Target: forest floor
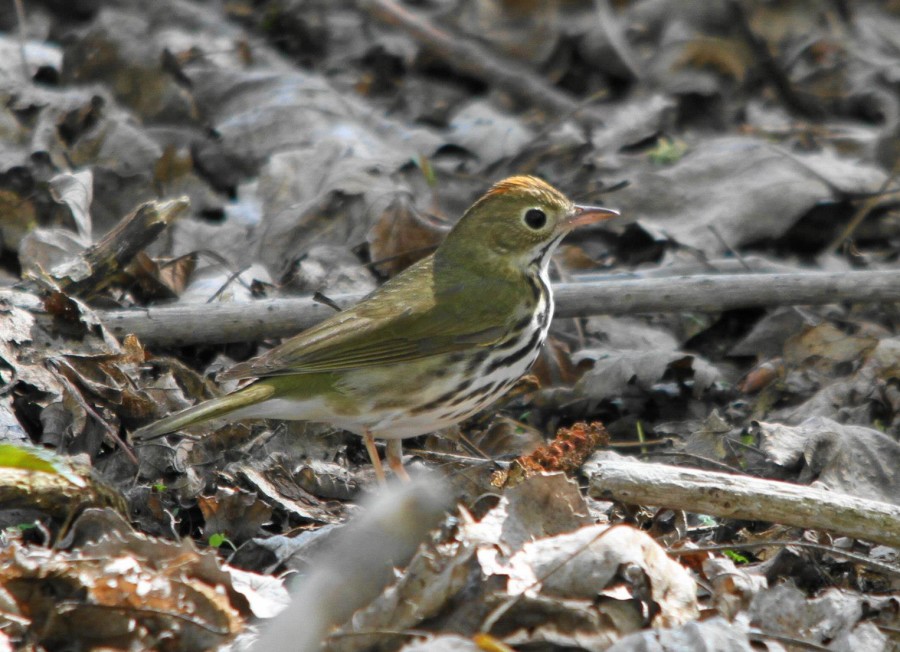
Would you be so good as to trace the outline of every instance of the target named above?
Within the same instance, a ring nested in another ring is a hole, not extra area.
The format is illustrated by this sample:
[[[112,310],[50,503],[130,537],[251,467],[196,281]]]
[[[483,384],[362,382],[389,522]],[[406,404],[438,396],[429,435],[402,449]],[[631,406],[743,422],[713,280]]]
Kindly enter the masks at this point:
[[[0,650],[186,650],[311,649],[350,650],[899,650],[900,634],[900,3],[880,2],[415,0],[133,0],[21,1],[0,8],[0,484]],[[494,182],[516,173],[540,176],[580,203],[615,207],[623,218],[567,237],[553,261],[558,316],[533,372],[497,405],[455,428],[403,442],[413,483],[379,488],[360,437],[317,424],[275,421],[218,422],[148,442],[131,441],[134,429],[237,385],[214,381],[217,372],[332,314],[434,249],[460,214]]]

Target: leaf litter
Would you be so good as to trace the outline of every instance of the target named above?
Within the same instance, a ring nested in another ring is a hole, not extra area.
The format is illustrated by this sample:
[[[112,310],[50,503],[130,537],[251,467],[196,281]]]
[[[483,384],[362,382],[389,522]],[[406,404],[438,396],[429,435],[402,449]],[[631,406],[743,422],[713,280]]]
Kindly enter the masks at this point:
[[[379,20],[395,3],[230,3],[222,9],[183,0],[144,5],[26,5],[23,63],[10,11],[0,41],[0,202],[0,367],[3,440],[17,454],[0,459],[3,512],[0,639],[9,648],[246,649],[288,603],[288,585],[302,592],[330,550],[353,559],[352,524],[375,508],[357,506],[374,482],[358,438],[311,423],[212,423],[132,449],[126,434],[140,425],[228,389],[213,382],[215,372],[272,344],[266,341],[164,348],[131,337],[116,339],[100,318],[108,308],[249,301],[301,292],[362,293],[431,250],[455,218],[492,181],[514,173],[538,173],[582,202],[614,205],[626,216],[618,226],[572,237],[554,273],[675,274],[681,269],[897,269],[900,227],[896,205],[898,13],[886,2],[817,7],[764,3],[446,2],[402,5],[463,44],[488,43],[482,62],[440,51],[408,29]],[[343,619],[317,631],[329,649],[752,649],[818,645],[837,650],[889,650],[897,641],[898,550],[835,532],[598,499],[578,487],[579,467],[598,446],[638,455],[645,461],[775,479],[887,505],[900,505],[897,471],[900,401],[896,305],[886,303],[744,310],[558,319],[535,375],[502,403],[450,433],[411,444],[410,466],[444,470],[455,505],[415,550],[422,534]],[[87,251],[144,202],[154,211],[185,195],[191,212],[135,246],[95,285]],[[333,605],[356,591],[338,560]],[[493,460],[475,461],[456,444],[463,435]],[[547,85],[573,106],[569,112],[550,111]],[[868,200],[865,218],[846,232],[858,207]],[[522,74],[516,83],[500,73],[511,65]]]

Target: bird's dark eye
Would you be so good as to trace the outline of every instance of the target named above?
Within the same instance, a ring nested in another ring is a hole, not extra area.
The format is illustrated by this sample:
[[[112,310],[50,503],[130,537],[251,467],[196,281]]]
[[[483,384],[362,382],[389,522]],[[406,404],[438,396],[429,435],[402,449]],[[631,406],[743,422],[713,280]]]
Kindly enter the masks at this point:
[[[524,222],[530,229],[538,230],[544,227],[547,221],[547,217],[543,210],[532,208],[527,211],[524,216]]]

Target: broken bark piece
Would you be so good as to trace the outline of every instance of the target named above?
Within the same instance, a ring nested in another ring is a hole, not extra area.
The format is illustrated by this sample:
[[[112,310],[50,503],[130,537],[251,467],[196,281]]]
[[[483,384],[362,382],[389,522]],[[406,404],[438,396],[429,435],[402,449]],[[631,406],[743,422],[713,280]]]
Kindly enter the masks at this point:
[[[59,282],[60,289],[67,293],[86,298],[96,294],[108,286],[136,255],[154,241],[168,226],[186,212],[190,201],[185,197],[172,200],[147,202],[139,206],[99,241],[84,251],[79,259],[64,270]]]

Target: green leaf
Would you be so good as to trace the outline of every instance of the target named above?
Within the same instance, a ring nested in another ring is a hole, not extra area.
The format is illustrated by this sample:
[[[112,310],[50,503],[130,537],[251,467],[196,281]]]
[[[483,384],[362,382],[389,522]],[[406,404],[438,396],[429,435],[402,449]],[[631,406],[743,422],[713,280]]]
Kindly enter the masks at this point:
[[[659,165],[666,165],[674,163],[681,159],[687,151],[687,144],[683,141],[679,139],[671,139],[663,137],[658,140],[656,147],[648,153],[650,161]]]
[[[226,544],[230,546],[232,549],[236,549],[236,547],[232,541],[223,533],[215,533],[210,536],[208,541],[210,546],[217,549]]]
[[[736,551],[732,550],[724,550],[723,554],[737,564],[744,564],[749,563],[750,559],[744,555]]]
[[[87,487],[87,482],[76,470],[68,459],[49,450],[30,446],[2,443],[0,447],[0,468],[13,468],[38,471],[62,476],[77,487]]]

